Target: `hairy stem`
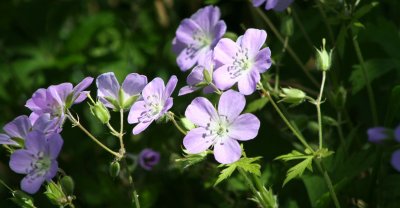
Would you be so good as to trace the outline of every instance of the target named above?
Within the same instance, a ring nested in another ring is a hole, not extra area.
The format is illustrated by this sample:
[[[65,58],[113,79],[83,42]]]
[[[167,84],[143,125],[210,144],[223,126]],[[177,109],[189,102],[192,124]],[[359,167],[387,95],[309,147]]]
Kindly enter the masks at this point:
[[[140,208],[139,195],[138,195],[133,181],[132,174],[131,176],[130,171],[128,165],[126,161],[126,160],[125,156],[122,160],[122,163],[127,175],[130,189],[130,193],[132,193],[132,203],[134,203],[136,208]]]
[[[121,107],[120,112],[120,129],[118,137],[120,142],[120,151],[119,151],[121,155],[124,155],[125,153],[125,149],[123,139],[123,137],[124,133],[123,135],[124,123],[124,111]]]
[[[167,115],[173,123],[178,130],[184,135],[188,134],[187,133],[177,122],[175,119],[175,117],[174,113],[170,111],[170,112],[167,113]]]
[[[244,178],[246,182],[250,188],[254,195],[257,199],[260,204],[263,208],[269,208],[264,199],[261,195],[257,190],[254,185],[251,179],[248,177],[246,172],[240,168],[237,169]]]
[[[327,171],[321,162],[320,159],[314,159],[315,162],[319,170],[323,175],[326,184],[327,184],[330,195],[333,201],[336,208],[340,208],[341,207],[336,195],[332,182]]]

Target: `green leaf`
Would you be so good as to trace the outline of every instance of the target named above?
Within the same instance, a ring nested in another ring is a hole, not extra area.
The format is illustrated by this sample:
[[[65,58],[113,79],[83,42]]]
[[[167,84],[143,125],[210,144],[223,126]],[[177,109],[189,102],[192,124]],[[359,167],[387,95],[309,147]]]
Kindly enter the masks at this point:
[[[372,59],[365,62],[365,70],[367,71],[368,77],[370,82],[389,72],[390,70],[394,69],[396,65],[392,59]],[[363,71],[362,67],[359,65],[354,65],[353,68],[354,68],[349,79],[352,85],[352,94],[354,95],[366,86],[366,83],[364,78]]]
[[[306,155],[296,150],[291,151],[293,152],[287,154],[276,157],[275,160],[281,160],[286,161],[302,159],[305,159],[311,156],[307,155]]]
[[[358,20],[359,19],[368,13],[375,7],[379,5],[379,2],[372,2],[368,4],[363,6],[354,13],[353,18],[354,20]]]
[[[189,154],[184,150],[185,154],[186,153],[183,158],[180,158],[175,160],[178,165],[183,169],[185,169],[202,161],[205,160],[206,156],[210,153],[212,152],[210,151],[205,151],[201,153],[197,154]]]
[[[302,175],[306,168],[312,171],[312,161],[313,157],[311,156],[310,156],[304,160],[291,168],[288,170],[286,178],[284,181],[283,186],[291,180],[297,177]]]
[[[263,108],[268,102],[268,98],[264,97],[262,97],[258,99],[253,101],[248,104],[245,110],[246,113],[252,113],[257,111]]]
[[[262,176],[261,175],[260,169],[262,167],[258,164],[253,162],[255,162],[262,158],[260,157],[256,157],[252,158],[242,157],[241,159],[234,163],[238,166],[238,167],[243,169],[245,171],[253,174],[258,176]]]
[[[230,177],[232,173],[236,170],[237,167],[235,163],[234,163],[230,165],[226,168],[221,171],[219,176],[218,177],[217,181],[215,182],[214,186],[216,186],[221,182],[226,179]]]

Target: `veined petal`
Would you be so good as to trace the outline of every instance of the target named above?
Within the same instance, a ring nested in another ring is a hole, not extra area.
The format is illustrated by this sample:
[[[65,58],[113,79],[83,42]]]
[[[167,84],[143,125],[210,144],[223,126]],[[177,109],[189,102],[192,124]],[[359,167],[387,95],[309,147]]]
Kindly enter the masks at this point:
[[[145,86],[142,92],[143,98],[144,100],[153,99],[152,97],[154,96],[158,96],[158,99],[162,100],[161,99],[163,96],[165,88],[164,82],[161,78],[157,77]]]
[[[139,123],[139,119],[146,110],[146,105],[145,101],[136,101],[131,108],[129,113],[128,116],[128,123],[130,124]]]
[[[229,71],[231,66],[229,65],[223,65],[215,70],[213,74],[213,80],[218,88],[222,90],[226,90],[232,87],[241,77],[241,75],[237,76],[236,75],[232,75],[230,71]]]
[[[239,144],[236,140],[229,138],[227,138],[222,141],[217,142],[214,146],[214,156],[215,158],[219,163],[226,164],[232,163],[240,159],[241,155],[241,148]]]
[[[174,75],[172,75],[169,80],[167,84],[166,83],[165,92],[163,98],[164,100],[168,98],[172,95],[173,92],[176,87],[178,80],[176,76]]]
[[[202,127],[201,127],[190,130],[184,138],[183,143],[184,146],[187,151],[192,154],[197,154],[203,152],[209,148],[213,143],[212,139],[214,139],[210,136],[206,136],[208,132]]]
[[[199,66],[199,65],[195,67],[188,76],[186,80],[187,84],[191,86],[193,86],[203,81],[204,81],[203,70],[205,69],[204,66]]]
[[[222,20],[221,20],[214,26],[212,34],[213,32],[214,39],[211,45],[212,50],[218,42],[223,36],[226,32],[227,27],[224,21]]]
[[[216,120],[217,116],[218,116],[216,111],[214,107],[210,102],[210,101],[203,97],[196,97],[187,108],[185,112],[185,115],[190,121],[199,126],[205,127],[210,121]]]
[[[33,173],[26,176],[25,176],[21,182],[21,189],[26,192],[30,194],[33,194],[37,192],[40,188],[42,184],[45,180],[45,177],[35,176],[32,174],[38,174],[34,172]]]
[[[260,80],[261,78],[259,72],[256,70],[252,69],[251,72],[241,78],[238,82],[238,86],[240,93],[244,94],[245,95],[249,95],[253,93],[256,89],[257,84]]]
[[[246,102],[245,97],[241,94],[240,93],[233,90],[228,90],[221,95],[218,106],[218,114],[221,116],[226,116],[229,122],[230,121],[231,122],[235,120],[240,114],[243,110],[245,106]]]
[[[182,71],[186,71],[193,67],[195,64],[199,59],[199,50],[198,50],[191,48],[184,48],[178,56],[176,62],[177,60],[177,64],[181,70]]]
[[[0,132],[0,144],[8,145],[12,145],[19,146],[19,144],[13,140],[7,135],[5,134],[1,134]]]
[[[49,170],[47,172],[44,177],[46,181],[47,180],[48,181],[55,177],[58,171],[58,162],[56,160],[52,160],[51,163]]]
[[[260,122],[258,118],[252,114],[248,113],[241,115],[234,120],[229,127],[229,131],[228,133],[229,137],[233,138],[237,140],[244,141],[249,140],[255,138],[258,134],[258,133],[260,126]]]
[[[237,51],[239,50],[239,46],[234,42],[230,39],[226,38],[222,38],[217,44],[214,49],[214,60],[219,62],[223,64],[230,64],[232,63]]]
[[[63,139],[62,139],[60,134],[56,133],[51,135],[50,135],[47,140],[48,150],[48,154],[51,159],[55,160],[58,156],[60,152],[63,145]]]
[[[153,121],[152,119],[151,121],[150,121],[143,123],[139,123],[133,128],[132,132],[134,135],[138,135],[139,134],[147,128]]]
[[[93,80],[93,78],[91,77],[87,77],[84,79],[77,85],[73,88],[73,96],[72,100],[73,100],[75,104],[75,99],[76,101],[78,97],[81,96],[81,92],[87,88],[92,84]],[[80,100],[81,103],[84,100]]]
[[[212,27],[217,23],[220,18],[220,11],[218,7],[211,6],[207,6],[199,10],[191,16],[191,20],[192,18],[204,31],[209,32]]]
[[[61,106],[64,106],[68,96],[73,92],[73,87],[71,83],[64,83],[57,85],[53,85],[48,88],[48,91],[53,99]]]
[[[146,85],[148,81],[146,76],[135,73],[132,73],[128,75],[127,76],[122,84],[122,88],[125,93],[129,96],[132,96],[139,95],[143,89]]]
[[[35,130],[28,133],[25,142],[25,148],[30,151],[35,152],[33,153],[44,152],[46,149],[47,143],[45,134],[43,132],[36,130]]]
[[[165,114],[168,110],[172,108],[173,104],[173,98],[169,97],[165,102],[162,110],[159,114],[155,119],[156,120],[158,119]]]
[[[89,91],[84,91],[77,93],[75,99],[74,97],[74,101],[73,104],[77,104],[83,102],[87,97],[87,95],[91,92]]]
[[[248,49],[248,54],[250,59],[255,57],[265,42],[267,37],[267,33],[263,30],[256,29],[250,28],[251,29],[247,29],[241,40],[241,47],[244,48]]]
[[[118,101],[119,93],[120,86],[113,72],[110,72],[102,74],[96,78],[96,84],[98,89],[97,93],[98,97],[108,97],[110,98]]]
[[[10,168],[15,172],[21,174],[26,174],[32,171],[33,167],[32,162],[35,162],[35,160],[33,156],[32,157],[32,152],[29,151],[24,149],[19,149],[21,150],[16,150],[12,155],[11,153],[9,164]]]
[[[30,119],[25,115],[21,115],[23,116],[19,116],[12,121],[6,124],[3,128],[3,129],[10,137],[17,138],[25,139],[32,126],[31,123]]]
[[[181,52],[186,46],[187,45],[182,42],[176,39],[178,38],[175,37],[172,42],[172,50],[176,55],[177,53],[177,55],[181,53]]]
[[[269,48],[270,47],[267,47],[258,52],[255,58],[255,61],[253,66],[254,68],[255,66],[259,73],[263,73],[268,70],[271,66],[272,63],[271,58],[271,52]]]
[[[35,112],[41,110],[43,106],[46,106],[47,102],[45,101],[49,100],[47,98],[47,90],[43,88],[42,88],[37,90],[33,93],[32,98],[31,98],[27,101],[25,106],[31,110]]]
[[[199,25],[194,21],[190,19],[184,19],[179,26],[176,32],[176,36],[177,40],[188,45],[193,44],[193,43],[195,40],[193,38],[197,32],[201,31],[201,29]]]
[[[193,92],[201,88],[197,87],[189,86],[186,86],[182,87],[179,91],[178,96],[182,96]]]

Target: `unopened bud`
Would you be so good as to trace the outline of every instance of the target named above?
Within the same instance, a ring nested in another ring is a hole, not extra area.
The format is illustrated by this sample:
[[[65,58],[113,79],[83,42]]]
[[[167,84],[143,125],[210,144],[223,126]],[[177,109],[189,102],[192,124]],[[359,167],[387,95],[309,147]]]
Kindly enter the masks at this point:
[[[212,76],[207,69],[204,68],[203,73],[204,79],[208,85],[209,84],[212,83]]]
[[[98,101],[93,105],[90,105],[90,109],[93,115],[97,118],[104,124],[108,123],[110,119],[110,114],[108,110],[104,105],[102,102]]]
[[[109,171],[109,172],[111,176],[112,177],[114,178],[118,176],[120,172],[120,165],[118,161],[114,161],[110,164]]]
[[[317,50],[316,65],[319,70],[326,71],[330,69],[332,61],[332,50],[329,51],[329,54],[325,47],[326,41],[324,38],[322,41],[323,45],[321,49],[322,50],[315,49]]]
[[[74,185],[75,185],[73,180],[72,177],[68,176],[64,176],[60,181],[60,182],[62,189],[67,196],[72,196],[74,191]]]
[[[279,101],[281,101],[292,104],[292,106],[295,106],[301,104],[306,98],[306,94],[302,91],[298,89],[292,88],[282,88],[282,90],[279,96],[283,98]]]
[[[281,32],[284,36],[289,37],[293,35],[294,31],[293,20],[291,16],[285,16],[282,20],[281,28]]]

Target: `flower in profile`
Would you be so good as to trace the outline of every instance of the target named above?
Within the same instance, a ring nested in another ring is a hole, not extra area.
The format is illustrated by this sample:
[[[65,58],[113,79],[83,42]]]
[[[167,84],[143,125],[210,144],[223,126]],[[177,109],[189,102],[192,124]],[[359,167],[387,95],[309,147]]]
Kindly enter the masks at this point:
[[[238,141],[245,141],[250,140],[256,137],[260,126],[260,122],[257,117],[252,114],[248,113],[240,115],[244,108],[246,103],[244,96],[236,91],[228,90],[221,95],[218,106],[218,111],[206,98],[200,97],[193,100],[186,110],[185,115],[187,119],[188,119],[198,127],[190,130],[183,140],[183,144],[189,153],[196,154],[203,152],[213,146],[215,159],[222,164],[232,163],[240,159],[241,155],[241,148]]]
[[[212,75],[214,66],[214,62],[212,58],[212,52],[211,52],[209,53],[208,53],[204,64],[202,65],[197,65],[191,72],[188,76],[186,81],[188,85],[181,88],[178,95],[180,96],[191,93],[198,90],[202,88],[204,93],[209,93],[214,92],[213,86],[209,86],[214,83],[212,83]]]
[[[128,75],[123,82],[121,87],[113,72],[109,72],[100,75],[96,80],[96,84],[98,89],[97,94],[100,101],[107,107],[117,111],[122,108],[123,109],[129,109],[139,96],[141,92],[147,83],[147,77],[136,73],[132,73]]]
[[[160,159],[160,153],[157,152],[149,148],[145,148],[147,149],[144,149],[139,153],[138,160],[140,166],[146,170],[150,171],[156,165],[157,165]]]
[[[136,135],[140,133],[148,127],[154,120],[158,120],[160,118],[172,107],[173,103],[173,98],[170,97],[176,86],[178,80],[177,80],[176,76],[172,76],[165,87],[164,81],[158,77],[154,79],[143,88],[142,94],[143,100],[135,102],[130,110],[128,117],[128,123],[133,124],[138,123],[133,129],[133,134]]]
[[[393,154],[392,152],[391,163],[392,167],[398,171],[399,173],[400,171],[400,150],[396,150]]]
[[[235,43],[231,39],[223,38],[217,44],[214,50],[214,60],[222,65],[214,71],[213,76],[216,86],[222,90],[226,90],[233,86],[237,82],[238,86],[240,92],[245,95],[250,95],[256,90],[256,86],[260,79],[260,73],[264,73],[271,65],[271,52],[268,47],[260,50],[267,38],[267,34],[264,30],[252,29],[248,29],[243,36],[240,36]]]
[[[46,113],[50,114],[52,118],[56,117],[60,118],[64,118],[65,110],[69,108],[74,104],[82,102],[86,99],[88,91],[84,91],[92,82],[94,78],[87,77],[74,87],[71,83],[64,83],[57,85],[53,85],[45,89],[42,88],[37,90],[27,102],[25,106],[29,108],[33,112],[30,116],[33,121],[34,121],[41,115]]]
[[[37,192],[44,181],[49,181],[56,175],[58,168],[58,164],[56,160],[59,154],[63,144],[63,141],[60,135],[56,133],[48,136],[39,131],[32,131],[27,134],[24,149],[16,150],[10,157],[9,167],[15,172],[26,175],[21,182],[21,189],[26,192],[32,194]]]
[[[294,0],[252,0],[253,6],[258,7],[265,3],[266,3],[265,8],[267,10],[273,9],[275,11],[281,12],[285,10],[293,1]]]
[[[43,114],[33,121],[31,118],[25,115],[19,116],[12,121],[6,124],[3,128],[5,134],[0,134],[0,144],[4,144],[11,145],[19,147],[23,147],[23,143],[26,138],[28,133],[34,130],[40,131],[47,135],[49,134],[62,132],[61,131],[60,123],[58,119],[50,119],[50,114]]]
[[[181,70],[184,71],[188,70],[196,64],[203,64],[207,53],[212,50],[216,44],[225,33],[226,31],[226,25],[224,21],[220,19],[220,11],[218,7],[208,6],[198,10],[198,11],[189,18],[184,19],[181,23],[176,32],[176,36],[173,40],[173,51],[178,55],[177,59],[177,63]]]
[[[389,133],[390,135],[391,130],[384,127],[372,127],[374,128],[369,128],[367,131],[368,137],[368,141],[374,143],[381,143],[385,140],[389,138],[390,137]]]

